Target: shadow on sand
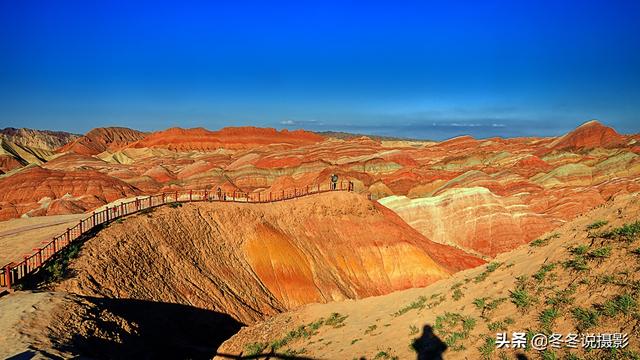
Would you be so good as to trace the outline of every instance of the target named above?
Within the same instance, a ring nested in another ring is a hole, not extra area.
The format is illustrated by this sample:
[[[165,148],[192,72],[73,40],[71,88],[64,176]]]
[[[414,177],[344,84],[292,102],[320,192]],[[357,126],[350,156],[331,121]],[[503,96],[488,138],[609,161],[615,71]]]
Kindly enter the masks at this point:
[[[422,335],[413,341],[412,346],[415,351],[416,351],[418,360],[439,360],[443,359],[443,353],[448,349],[447,345],[434,334],[433,329],[430,325],[425,325],[423,328]]]
[[[222,343],[240,330],[242,324],[228,315],[214,311],[178,304],[128,299],[115,299],[87,297],[87,299],[96,305],[95,321],[101,332],[120,337],[120,341],[110,341],[97,336],[75,334],[70,344],[58,347],[61,350],[95,358],[125,358],[148,359],[168,358],[177,359],[211,359],[216,353],[217,349]],[[123,332],[119,326],[101,317],[103,309],[138,325],[136,331],[131,333]]]

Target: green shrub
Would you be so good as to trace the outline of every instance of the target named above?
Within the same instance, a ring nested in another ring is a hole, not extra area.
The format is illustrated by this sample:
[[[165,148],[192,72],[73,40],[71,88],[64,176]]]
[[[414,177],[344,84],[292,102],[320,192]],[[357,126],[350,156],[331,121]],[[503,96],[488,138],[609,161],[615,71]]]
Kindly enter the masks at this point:
[[[633,296],[629,294],[616,295],[613,299],[607,301],[599,307],[602,314],[609,317],[613,317],[621,313],[627,316],[633,310],[635,310],[637,306],[637,302]]]
[[[267,348],[268,344],[266,343],[259,342],[255,342],[255,343],[246,344],[245,347],[245,355],[250,356],[252,356],[260,354]]]
[[[570,252],[575,255],[583,255],[587,253],[589,249],[590,248],[586,245],[579,245],[569,249]]]
[[[326,320],[324,324],[336,328],[342,327],[345,325],[344,322],[348,317],[348,315],[342,315],[338,313],[332,313],[328,319]]]
[[[491,273],[498,269],[503,263],[499,262],[493,262],[489,264],[488,264],[485,270],[474,278],[474,282],[478,283],[485,280],[488,276]]]
[[[604,220],[598,220],[593,223],[588,225],[586,228],[588,230],[593,230],[598,229],[607,224],[608,224],[608,221]]]
[[[597,311],[586,308],[576,307],[571,310],[573,318],[577,321],[576,327],[579,331],[583,331],[593,327],[598,324],[598,315]]]
[[[510,295],[511,301],[514,305],[522,311],[525,311],[529,306],[533,304],[535,299],[530,295],[524,287],[517,287],[514,291],[510,291]]]
[[[408,305],[400,309],[396,312],[391,315],[394,317],[400,316],[414,309],[416,309],[420,310],[424,309],[427,299],[425,296],[421,296],[416,300],[414,301]]]
[[[460,300],[463,296],[463,292],[458,288],[456,288],[453,293],[452,295],[452,299],[455,301],[456,301]]]
[[[542,327],[542,329],[548,332],[551,332],[551,328],[555,320],[558,316],[558,310],[555,308],[551,307],[544,310],[539,314],[538,319]]]
[[[610,246],[606,246],[590,251],[588,255],[589,257],[590,258],[597,259],[601,259],[608,258],[611,254],[612,250]]]
[[[556,264],[554,263],[551,263],[547,264],[543,264],[539,270],[533,275],[531,276],[539,282],[543,281],[547,273],[555,269]]]
[[[577,255],[575,257],[564,262],[563,265],[566,269],[570,269],[574,271],[580,272],[589,270],[589,266],[588,266],[586,261],[582,255]]]
[[[491,356],[494,351],[496,347],[496,340],[494,337],[490,336],[485,336],[484,341],[484,342],[478,349],[483,359],[491,359]]]

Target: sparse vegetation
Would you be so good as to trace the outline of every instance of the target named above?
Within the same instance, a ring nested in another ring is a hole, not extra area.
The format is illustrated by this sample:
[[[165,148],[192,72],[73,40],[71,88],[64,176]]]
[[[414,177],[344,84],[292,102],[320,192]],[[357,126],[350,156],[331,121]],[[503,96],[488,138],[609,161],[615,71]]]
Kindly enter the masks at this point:
[[[539,314],[538,319],[543,330],[549,333],[551,332],[553,323],[555,322],[555,320],[559,315],[557,308],[552,307],[544,310]]]
[[[412,324],[409,328],[410,332],[409,331],[409,335],[415,335],[419,333],[419,330],[417,326],[413,325]]]
[[[302,338],[307,339],[316,334],[323,325],[329,325],[336,327],[334,324],[341,324],[348,316],[343,316],[337,313],[333,313],[329,319],[333,319],[331,323],[327,324],[327,320],[323,318],[310,323],[298,326],[296,329],[290,331],[283,337],[274,341],[270,345],[271,349],[274,351],[298,339]]]
[[[348,315],[342,315],[338,313],[332,313],[329,318],[325,321],[325,325],[331,326],[335,328],[343,327],[345,325],[344,322],[348,317]]]
[[[611,254],[612,250],[610,246],[606,246],[593,250],[588,253],[588,257],[592,259],[603,259],[608,258]]]
[[[528,244],[532,247],[540,247],[548,245],[551,240],[559,237],[560,236],[558,233],[554,233],[545,238],[540,238],[532,241]]]
[[[474,278],[474,282],[478,283],[484,281],[488,276],[491,273],[498,269],[502,264],[503,263],[497,262],[493,262],[489,264],[488,264],[485,270]]]
[[[564,262],[563,265],[566,269],[570,269],[577,272],[580,272],[589,270],[589,267],[586,261],[582,255],[577,255],[572,258]]]
[[[572,303],[573,301],[572,295],[575,294],[577,288],[574,284],[568,288],[563,290],[557,291],[550,297],[546,299],[546,304],[551,305],[557,308],[559,308]]]
[[[250,356],[258,355],[262,353],[267,347],[269,345],[266,343],[260,342],[256,342],[254,343],[250,343],[245,345],[245,355]]]
[[[595,230],[600,228],[608,224],[608,221],[604,220],[599,220],[590,224],[585,228],[588,230]]]
[[[419,310],[424,309],[427,299],[425,296],[421,296],[416,300],[414,301],[408,305],[400,309],[391,315],[395,317],[400,316],[412,310],[417,309]]]
[[[365,331],[364,334],[367,335],[371,334],[371,333],[377,329],[377,325],[375,324],[369,326],[368,327]]]
[[[591,309],[579,307],[574,307],[571,312],[573,317],[577,321],[576,327],[578,331],[583,331],[588,329],[597,325],[598,321],[598,315],[597,311]]]
[[[494,337],[490,336],[485,336],[484,338],[484,342],[478,349],[483,359],[491,359],[491,356],[494,351],[496,347],[496,340]]]
[[[634,221],[636,222],[625,224],[620,227],[598,234],[599,237],[606,239],[617,239],[629,242],[635,241],[640,234],[640,221]]]
[[[169,207],[175,209],[175,208],[179,208],[182,207],[183,204],[179,202],[172,202],[168,204]]]
[[[601,314],[610,317],[614,317],[619,314],[623,314],[626,315],[630,314],[632,310],[635,310],[637,306],[637,302],[633,296],[629,294],[616,295],[613,299],[607,301],[603,304],[597,307]]]
[[[476,325],[476,320],[469,316],[464,316],[460,314],[447,312],[442,316],[438,316],[434,326],[434,330],[437,331],[440,336],[451,351],[460,351],[465,349],[465,346],[458,342],[467,338],[470,332]]]
[[[556,265],[555,263],[551,263],[547,264],[543,264],[538,271],[534,274],[531,276],[539,282],[542,282],[545,278],[547,273],[555,269]]]
[[[464,295],[460,288],[458,288],[453,291],[452,298],[455,301],[457,301],[461,299]]]
[[[507,330],[507,326],[510,325],[514,324],[515,322],[512,318],[508,317],[500,321],[492,322],[487,324],[488,329],[493,332],[500,330]]]
[[[531,305],[535,302],[535,298],[527,291],[525,286],[518,286],[514,291],[510,291],[510,295],[511,301],[515,306],[523,312],[525,312],[528,308]]]

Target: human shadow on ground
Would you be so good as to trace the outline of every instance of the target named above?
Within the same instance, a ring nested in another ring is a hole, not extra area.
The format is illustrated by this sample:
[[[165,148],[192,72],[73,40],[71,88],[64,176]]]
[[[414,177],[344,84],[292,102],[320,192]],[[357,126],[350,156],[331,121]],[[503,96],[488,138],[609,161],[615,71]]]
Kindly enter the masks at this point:
[[[447,350],[448,346],[433,333],[433,328],[428,324],[423,327],[422,335],[412,342],[412,348],[416,351],[418,360],[443,360],[443,353]]]

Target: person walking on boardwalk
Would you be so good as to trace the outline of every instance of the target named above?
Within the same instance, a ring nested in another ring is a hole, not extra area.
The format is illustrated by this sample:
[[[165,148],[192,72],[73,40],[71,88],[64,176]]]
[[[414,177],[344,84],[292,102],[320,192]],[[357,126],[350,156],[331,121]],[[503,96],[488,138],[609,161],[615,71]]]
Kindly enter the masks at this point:
[[[331,178],[331,190],[336,190],[337,187],[338,175],[334,174],[332,174],[330,180]]]

